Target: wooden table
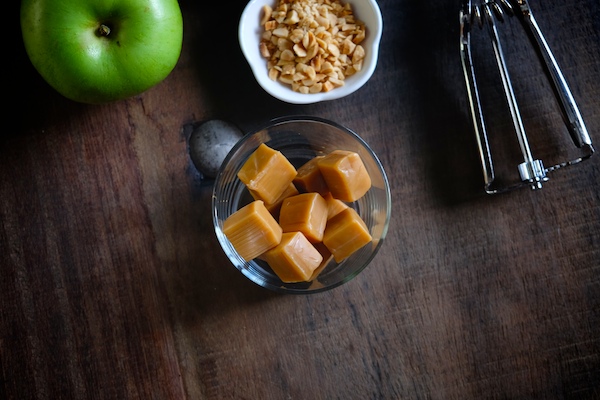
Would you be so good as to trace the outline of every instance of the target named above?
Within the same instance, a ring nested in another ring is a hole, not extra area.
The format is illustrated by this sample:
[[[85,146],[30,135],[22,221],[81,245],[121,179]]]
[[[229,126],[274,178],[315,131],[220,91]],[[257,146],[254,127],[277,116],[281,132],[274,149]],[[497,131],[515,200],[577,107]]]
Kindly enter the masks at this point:
[[[70,102],[48,87],[31,66],[20,41],[17,5],[11,6],[8,36],[13,47],[3,90],[8,107],[0,147],[0,398],[17,399],[587,399],[600,398],[600,157],[554,173],[541,191],[524,189],[501,195],[485,195],[458,52],[458,1],[380,0],[385,26],[378,68],[366,86],[344,99],[307,106],[290,105],[271,98],[258,87],[238,48],[236,25],[246,1],[206,2],[181,0],[185,24],[183,54],[173,73],[162,83],[139,96],[113,104],[92,106]],[[278,295],[250,282],[226,260],[211,225],[211,183],[201,180],[188,155],[189,125],[216,117],[231,121],[247,132],[279,115],[306,114],[332,119],[357,131],[381,158],[391,183],[393,211],[387,240],[370,266],[351,282],[330,291],[310,296]],[[578,102],[593,140],[600,144],[600,5],[597,0],[531,0],[532,6]],[[544,75],[514,19],[507,20],[505,48],[528,132],[540,154],[563,153],[558,138],[567,134]],[[499,85],[494,81],[492,54],[481,50],[480,71],[491,76],[481,84],[490,101],[502,99]],[[490,129],[502,138],[513,138],[507,117],[492,105]],[[476,30],[474,40],[486,37]]]

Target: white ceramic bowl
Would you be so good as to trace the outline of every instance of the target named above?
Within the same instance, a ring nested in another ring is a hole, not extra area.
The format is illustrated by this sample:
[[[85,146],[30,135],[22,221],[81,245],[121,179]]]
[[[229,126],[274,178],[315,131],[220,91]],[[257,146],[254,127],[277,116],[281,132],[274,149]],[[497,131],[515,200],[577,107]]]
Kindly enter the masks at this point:
[[[364,85],[370,78],[375,70],[377,62],[380,42],[383,29],[383,23],[380,8],[375,0],[351,0],[343,1],[351,4],[356,18],[364,22],[367,30],[366,39],[360,44],[365,48],[366,54],[362,70],[354,75],[347,78],[344,86],[336,88],[328,92],[312,94],[302,94],[294,91],[288,86],[276,81],[271,80],[268,76],[266,59],[261,56],[259,46],[263,29],[260,25],[263,5],[269,5],[274,9],[278,0],[251,0],[247,5],[241,16],[238,33],[241,49],[248,62],[257,81],[269,94],[283,101],[294,104],[306,104],[337,99],[348,95],[354,92]]]

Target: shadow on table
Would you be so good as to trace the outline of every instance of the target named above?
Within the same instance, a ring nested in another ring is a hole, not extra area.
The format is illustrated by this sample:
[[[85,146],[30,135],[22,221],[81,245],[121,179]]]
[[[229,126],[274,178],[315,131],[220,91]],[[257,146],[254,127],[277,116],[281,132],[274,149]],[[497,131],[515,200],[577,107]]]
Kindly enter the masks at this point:
[[[188,17],[188,25],[185,34],[194,55],[192,62],[200,80],[208,95],[208,103],[214,108],[221,118],[233,121],[247,121],[251,125],[259,125],[275,116],[288,114],[291,106],[268,95],[257,83],[240,49],[238,38],[238,25],[241,14],[248,1],[244,0],[235,0],[228,2],[196,2],[182,3],[182,8]]]
[[[393,36],[387,41],[394,46],[383,50],[393,52],[396,63],[401,63],[409,78],[399,84],[398,93],[409,93],[416,118],[414,123],[420,138],[413,138],[421,158],[414,163],[423,169],[424,178],[433,182],[429,187],[436,191],[435,200],[450,206],[475,200],[483,195],[483,179],[467,103],[467,98],[459,53],[458,2],[444,4],[428,2],[405,2],[388,14],[388,25],[395,24],[402,27],[387,30]]]
[[[260,303],[281,295],[260,287],[249,280],[231,264],[221,247],[216,237],[213,225],[211,200],[212,196],[212,180],[201,180],[199,174],[191,164],[186,174],[192,182],[191,207],[187,216],[193,223],[187,227],[192,240],[183,245],[181,254],[184,258],[178,262],[178,272],[168,274],[173,280],[170,284],[173,298],[177,308],[181,310],[181,322],[187,325],[195,325],[203,319],[226,314],[235,309],[251,306],[256,303]]]

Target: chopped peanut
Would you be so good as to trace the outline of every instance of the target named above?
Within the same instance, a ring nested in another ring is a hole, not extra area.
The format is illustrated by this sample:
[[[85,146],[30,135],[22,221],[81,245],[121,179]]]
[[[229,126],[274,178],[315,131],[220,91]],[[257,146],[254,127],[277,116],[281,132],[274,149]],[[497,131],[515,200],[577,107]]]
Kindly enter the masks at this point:
[[[340,0],[278,0],[276,7],[264,6],[262,10],[261,25],[264,29],[260,45],[260,53],[268,61],[267,68],[269,78],[291,86],[292,90],[302,93],[313,93],[326,92],[344,85],[345,79],[361,70],[365,56],[365,49],[360,45],[366,37],[366,26],[353,13],[351,5]],[[289,66],[288,69],[273,69],[277,66]],[[299,65],[308,65],[312,69],[299,68]]]

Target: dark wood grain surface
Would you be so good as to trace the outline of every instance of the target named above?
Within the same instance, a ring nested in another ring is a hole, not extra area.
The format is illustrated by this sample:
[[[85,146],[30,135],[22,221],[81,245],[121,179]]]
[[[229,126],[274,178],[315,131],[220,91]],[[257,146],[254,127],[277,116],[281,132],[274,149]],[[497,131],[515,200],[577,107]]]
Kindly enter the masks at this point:
[[[11,6],[4,42],[11,53],[5,56],[4,123],[0,136],[0,399],[600,399],[600,157],[555,173],[541,191],[525,189],[498,196],[485,195],[458,52],[458,1],[380,0],[385,26],[378,68],[365,87],[344,99],[308,106],[289,105],[268,97],[256,83],[238,48],[236,27],[246,1],[208,2],[182,0],[185,45],[178,66],[165,81],[140,96],[108,105],[91,106],[70,102],[48,87],[27,60],[20,37],[17,4]],[[227,119],[247,132],[276,116],[304,113],[331,119],[357,131],[379,155],[390,181],[394,206],[387,240],[370,266],[351,282],[330,291],[310,296],[277,295],[248,281],[227,260],[213,233],[210,207],[211,183],[201,180],[188,155],[189,125],[213,118]],[[600,144],[600,5],[597,0],[530,0],[536,16],[570,84],[594,142]],[[537,151],[550,157],[562,157],[571,143],[555,139],[567,134],[544,75],[518,25],[509,20],[502,31],[525,124]],[[514,136],[500,106],[501,95],[489,51],[480,51],[476,62],[490,80],[482,80],[495,138],[501,145]],[[475,31],[475,43],[484,35]]]

